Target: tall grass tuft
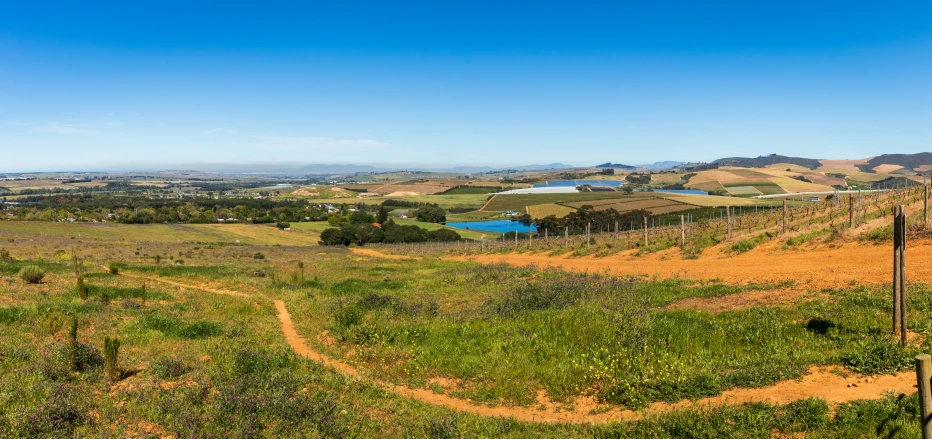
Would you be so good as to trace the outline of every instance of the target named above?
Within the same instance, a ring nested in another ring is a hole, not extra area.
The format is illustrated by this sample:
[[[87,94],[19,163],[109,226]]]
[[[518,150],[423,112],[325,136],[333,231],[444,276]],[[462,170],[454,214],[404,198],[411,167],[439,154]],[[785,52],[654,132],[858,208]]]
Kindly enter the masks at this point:
[[[104,354],[105,366],[105,373],[111,381],[119,381],[121,373],[119,367],[118,361],[120,342],[118,338],[105,337],[105,344]]]
[[[78,297],[82,300],[87,300],[89,292],[89,289],[87,285],[83,276],[78,276],[77,279],[76,289]]]
[[[108,272],[113,275],[118,275],[119,273],[119,266],[115,263],[110,263],[107,268],[108,268]]]
[[[37,284],[41,283],[45,276],[45,272],[41,268],[36,265],[29,265],[22,268],[19,273],[20,278],[30,284]]]

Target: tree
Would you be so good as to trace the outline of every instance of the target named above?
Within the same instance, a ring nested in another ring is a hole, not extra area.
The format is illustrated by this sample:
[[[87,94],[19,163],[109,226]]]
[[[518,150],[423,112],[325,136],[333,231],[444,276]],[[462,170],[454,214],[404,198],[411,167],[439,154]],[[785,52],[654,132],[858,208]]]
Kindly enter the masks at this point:
[[[319,245],[349,245],[350,241],[346,238],[340,229],[336,228],[328,228],[323,231],[320,236]]]
[[[460,235],[456,232],[452,230],[443,228],[429,232],[429,237],[430,241],[439,242],[447,242],[458,241],[462,239]]]
[[[427,206],[422,206],[415,211],[415,215],[418,221],[436,223],[446,223],[446,212],[438,206],[432,205]]]
[[[525,213],[518,217],[517,221],[524,225],[530,226],[533,222],[533,218],[527,213]]]
[[[387,221],[388,217],[388,213],[389,213],[387,208],[383,206],[381,206],[378,211],[376,218],[376,222],[380,224],[384,224]]]
[[[383,232],[380,228],[376,227],[371,224],[351,224],[340,228],[345,241],[346,240],[363,247],[367,243],[377,243],[382,241],[384,236]]]
[[[359,210],[357,210],[350,215],[349,220],[350,224],[371,224],[375,222],[375,218],[371,215]]]

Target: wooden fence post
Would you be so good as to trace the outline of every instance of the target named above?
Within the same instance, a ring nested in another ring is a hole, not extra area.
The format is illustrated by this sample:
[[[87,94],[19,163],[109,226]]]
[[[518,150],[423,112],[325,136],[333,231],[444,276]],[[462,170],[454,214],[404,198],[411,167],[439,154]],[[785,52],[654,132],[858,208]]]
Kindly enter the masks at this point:
[[[681,215],[681,247],[685,248],[686,240],[686,238],[685,215]]]
[[[517,230],[513,232],[515,233],[515,250],[517,251],[519,247],[518,238],[518,234]]]
[[[587,222],[586,235],[586,247],[588,248],[590,244],[591,238],[590,239],[591,222],[589,222],[588,224]]]
[[[926,181],[926,177],[927,176],[923,175],[924,180],[923,181],[923,185],[924,215],[924,224],[928,224],[928,187]]]
[[[902,224],[900,219],[902,215],[902,206],[894,206],[893,210],[894,222],[894,231],[893,235],[894,243],[893,302],[893,331],[895,335],[906,327],[902,317],[905,313],[902,308],[903,302],[903,250],[903,234],[901,228]],[[901,337],[905,337],[904,333]]]
[[[783,200],[782,219],[782,233],[784,233],[785,234],[787,229],[786,225],[787,205],[785,197]]]
[[[905,346],[907,342],[907,321],[906,317],[907,313],[906,266],[906,250],[907,242],[906,235],[907,227],[905,208],[901,205],[899,210],[900,218],[900,255],[899,259],[900,263],[900,274],[899,278],[900,284],[900,318],[901,346]]]
[[[854,202],[853,195],[849,194],[849,228],[853,229],[854,227]]]
[[[532,249],[533,244],[533,240],[532,235],[533,237],[533,230],[531,229],[529,229],[529,249]]]
[[[648,221],[647,217],[644,217],[644,237],[645,247],[648,246]]]
[[[924,439],[932,439],[932,390],[930,390],[930,379],[932,379],[932,357],[927,354],[920,354],[915,357],[915,366],[920,407],[920,418],[922,437]]]
[[[618,227],[618,222],[616,219],[615,224],[613,240],[613,248],[615,248],[617,247]]]
[[[732,237],[732,226],[731,207],[726,205],[726,240],[730,240]]]
[[[568,247],[568,225],[565,229],[565,247]]]

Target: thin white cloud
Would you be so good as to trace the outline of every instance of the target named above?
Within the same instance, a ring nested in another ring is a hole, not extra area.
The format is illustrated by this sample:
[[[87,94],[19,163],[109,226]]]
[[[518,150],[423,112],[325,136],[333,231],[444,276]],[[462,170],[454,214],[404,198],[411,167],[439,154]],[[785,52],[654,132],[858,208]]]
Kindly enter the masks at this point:
[[[42,124],[26,124],[34,127],[31,131],[35,133],[65,135],[95,135],[114,134],[109,129],[121,126],[123,124],[116,122],[86,123],[61,123],[54,122]]]
[[[215,133],[228,134],[235,134],[239,132],[239,130],[234,128],[220,127],[216,127],[218,128],[214,128],[206,130],[205,133],[211,134]]]
[[[297,151],[302,150],[314,151],[325,150],[359,150],[374,149],[390,147],[391,144],[377,140],[365,139],[344,139],[324,137],[296,137],[271,136],[259,138],[268,149],[291,150]]]
[[[86,125],[74,124],[48,124],[36,128],[32,130],[34,133],[68,135],[96,135],[103,134],[106,132],[92,128]]]

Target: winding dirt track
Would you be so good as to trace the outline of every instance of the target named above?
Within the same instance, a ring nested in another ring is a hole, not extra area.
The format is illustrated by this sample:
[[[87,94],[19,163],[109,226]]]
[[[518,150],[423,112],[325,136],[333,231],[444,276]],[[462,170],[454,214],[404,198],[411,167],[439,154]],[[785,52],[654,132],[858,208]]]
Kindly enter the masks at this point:
[[[845,287],[851,283],[876,285],[890,282],[892,277],[892,245],[888,243],[879,245],[847,243],[835,248],[820,246],[803,250],[782,250],[775,241],[746,253],[732,256],[717,249],[709,249],[706,256],[693,260],[683,260],[677,248],[635,258],[630,251],[600,258],[592,256],[573,258],[565,256],[551,257],[545,254],[494,254],[448,257],[449,260],[466,260],[484,263],[505,263],[521,266],[532,264],[555,267],[576,272],[608,272],[621,275],[645,275],[663,278],[716,279],[733,284],[796,281],[798,286],[810,289]],[[911,282],[932,282],[932,240],[911,242],[907,250],[907,271]]]
[[[588,397],[577,398],[571,405],[572,411],[566,405],[552,403],[543,391],[538,392],[537,403],[531,407],[493,406],[475,404],[470,401],[436,393],[430,390],[396,385],[376,379],[367,380],[389,392],[427,404],[444,407],[457,411],[488,417],[512,418],[519,421],[545,423],[594,424],[636,420],[650,413],[660,413],[677,409],[693,407],[704,407],[751,402],[763,402],[782,404],[810,397],[822,398],[830,403],[841,403],[854,400],[881,399],[890,392],[910,394],[915,392],[913,373],[906,372],[895,375],[877,376],[869,379],[851,374],[846,378],[837,373],[837,368],[812,368],[802,379],[780,382],[768,387],[752,389],[738,388],[726,391],[717,396],[693,401],[686,400],[675,403],[654,403],[649,408],[639,411],[625,410],[603,405]],[[367,378],[355,367],[315,351],[297,331],[285,303],[279,299],[273,301],[285,340],[296,353],[306,358],[332,368],[345,375],[362,379]],[[195,286],[167,280],[137,275],[126,276],[168,283],[180,287],[240,297],[252,297],[246,293]]]
[[[121,273],[122,276],[164,283],[184,288],[188,288],[200,290],[212,293],[240,297],[250,297],[249,295],[241,292],[226,290],[221,290],[200,286],[194,286],[188,285],[158,277],[152,277],[126,273]]]

